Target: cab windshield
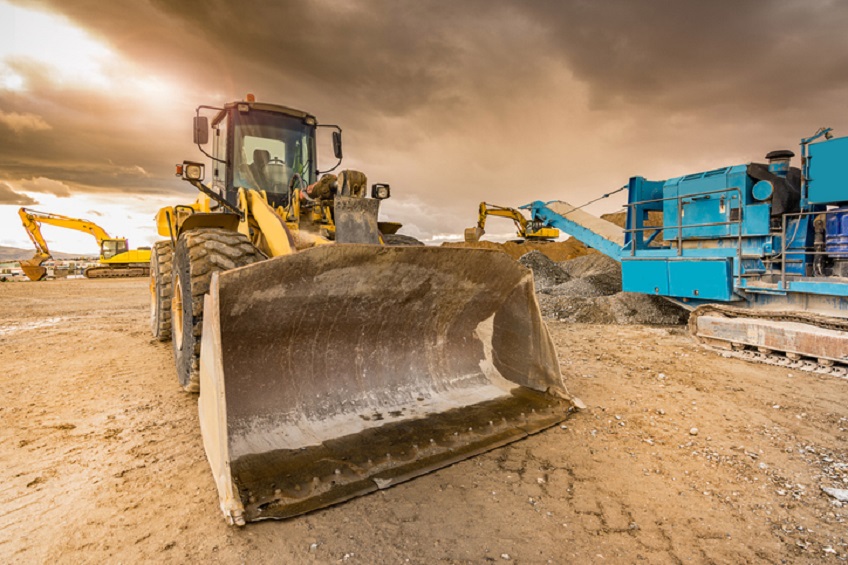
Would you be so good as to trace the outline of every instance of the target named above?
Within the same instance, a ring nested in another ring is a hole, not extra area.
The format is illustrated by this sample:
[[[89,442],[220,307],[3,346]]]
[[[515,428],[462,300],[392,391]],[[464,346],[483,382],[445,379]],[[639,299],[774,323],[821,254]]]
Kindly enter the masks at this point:
[[[104,240],[101,246],[101,254],[104,259],[109,259],[118,254],[127,252],[128,249],[126,240]]]
[[[313,159],[314,126],[307,125],[297,118],[259,110],[253,110],[248,113],[235,114],[233,170],[233,187],[243,187],[266,191],[270,194],[287,195],[294,176],[299,174],[304,183],[311,184],[314,180],[315,165]]]

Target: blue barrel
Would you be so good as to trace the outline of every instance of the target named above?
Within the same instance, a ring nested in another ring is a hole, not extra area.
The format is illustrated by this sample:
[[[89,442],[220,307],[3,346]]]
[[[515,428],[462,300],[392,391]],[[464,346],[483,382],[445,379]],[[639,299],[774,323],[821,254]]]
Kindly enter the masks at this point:
[[[834,210],[828,211],[826,219],[826,251],[831,257],[843,259],[848,258],[848,206]]]

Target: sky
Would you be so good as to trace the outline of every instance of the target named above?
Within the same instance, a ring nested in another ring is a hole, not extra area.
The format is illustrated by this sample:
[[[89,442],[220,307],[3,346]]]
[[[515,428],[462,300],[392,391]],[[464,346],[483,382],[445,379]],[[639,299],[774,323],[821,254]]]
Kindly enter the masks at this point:
[[[393,196],[381,206],[382,218],[405,223],[404,232],[431,243],[461,239],[463,229],[474,225],[480,200],[507,206],[560,199],[579,205],[625,185],[630,176],[664,179],[733,164],[760,161],[769,150],[787,148],[798,152],[798,141],[825,125],[848,135],[844,102],[848,99],[848,3],[835,0],[642,1],[638,0],[465,1],[331,0],[294,1],[158,0],[0,0],[0,246],[32,247],[16,215],[20,206],[94,220],[114,236],[129,237],[131,247],[149,245],[157,239],[152,216],[162,206],[193,202],[196,192],[173,175],[175,163],[203,158],[191,139],[191,120],[198,105],[218,106],[253,93],[257,100],[302,109],[344,129],[345,167],[364,171],[371,182],[390,182]],[[45,226],[44,233],[54,251],[93,253],[97,249],[90,235]],[[494,240],[514,233],[509,220],[490,219],[486,230]],[[597,214],[619,210],[626,197],[621,193],[587,208]]]

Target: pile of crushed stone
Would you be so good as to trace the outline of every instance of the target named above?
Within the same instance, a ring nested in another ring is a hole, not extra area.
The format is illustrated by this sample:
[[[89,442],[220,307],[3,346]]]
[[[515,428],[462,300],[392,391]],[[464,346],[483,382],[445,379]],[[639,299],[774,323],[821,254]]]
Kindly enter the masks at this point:
[[[533,272],[534,276],[535,289],[537,293],[545,289],[561,285],[566,283],[571,280],[571,276],[560,266],[546,255],[536,249],[525,254],[518,259],[518,262],[528,268]]]
[[[533,251],[521,257],[519,262],[533,271],[537,296],[542,313],[545,317],[572,323],[673,325],[686,323],[689,312],[658,296],[621,292],[621,268],[619,262],[600,254],[592,254],[557,263],[538,251]]]

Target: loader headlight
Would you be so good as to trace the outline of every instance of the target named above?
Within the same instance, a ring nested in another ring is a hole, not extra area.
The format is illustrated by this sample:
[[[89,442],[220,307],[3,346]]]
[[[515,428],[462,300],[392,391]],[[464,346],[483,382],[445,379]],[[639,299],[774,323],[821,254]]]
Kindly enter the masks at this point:
[[[187,161],[183,163],[182,171],[183,173],[183,178],[190,180],[203,180],[204,176],[205,176],[204,171],[205,167],[202,163],[189,162]]]
[[[379,183],[372,185],[372,190],[371,194],[372,198],[381,200],[386,199],[390,197],[390,184],[385,184]]]

